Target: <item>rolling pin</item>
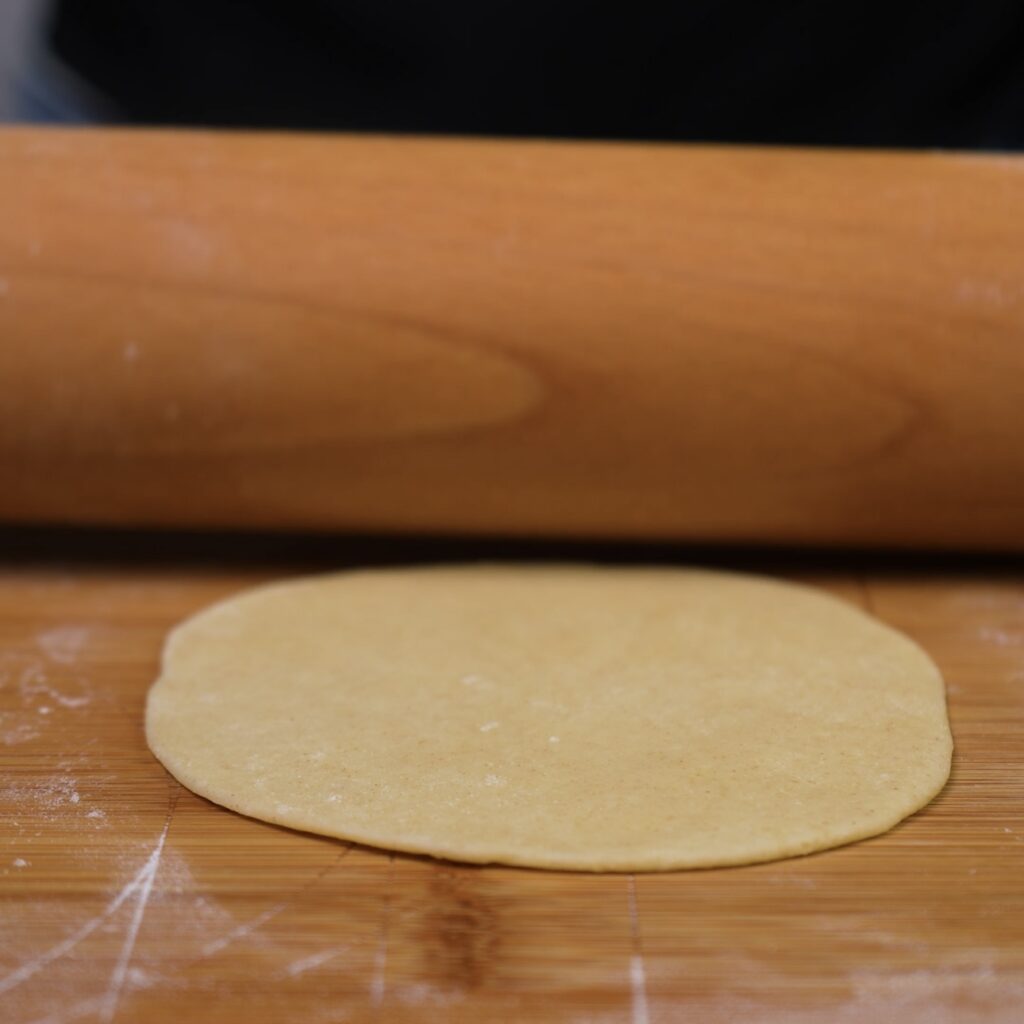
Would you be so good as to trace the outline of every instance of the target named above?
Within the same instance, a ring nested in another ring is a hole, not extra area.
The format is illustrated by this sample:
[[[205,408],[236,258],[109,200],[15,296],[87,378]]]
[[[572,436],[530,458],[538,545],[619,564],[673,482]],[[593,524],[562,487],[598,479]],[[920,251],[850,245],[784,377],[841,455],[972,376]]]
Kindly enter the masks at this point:
[[[32,128],[0,130],[0,519],[17,522],[382,530],[825,544],[1021,549],[1024,539],[1024,159],[1015,157],[683,146]]]

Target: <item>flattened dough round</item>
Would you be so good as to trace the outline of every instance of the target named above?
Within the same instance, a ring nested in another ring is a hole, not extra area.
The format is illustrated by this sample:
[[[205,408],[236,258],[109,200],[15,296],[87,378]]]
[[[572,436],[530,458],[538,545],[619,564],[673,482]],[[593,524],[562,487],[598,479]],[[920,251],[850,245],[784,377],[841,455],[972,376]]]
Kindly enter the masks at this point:
[[[149,694],[146,725],[150,748],[182,784],[219,804],[271,822],[388,848],[462,860],[567,869],[635,871],[740,864],[807,853],[883,832],[931,800],[948,778],[952,746],[940,673],[916,644],[839,600],[802,586],[725,573],[681,570],[530,566],[475,566],[353,572],[263,586],[207,609],[177,628],[167,641],[162,674]]]

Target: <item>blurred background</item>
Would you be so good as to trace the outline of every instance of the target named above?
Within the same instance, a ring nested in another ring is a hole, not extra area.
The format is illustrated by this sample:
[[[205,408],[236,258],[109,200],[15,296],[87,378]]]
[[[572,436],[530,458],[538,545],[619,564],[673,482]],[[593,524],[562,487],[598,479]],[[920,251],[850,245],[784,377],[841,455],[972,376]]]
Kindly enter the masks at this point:
[[[502,0],[421,4],[383,0],[181,0],[141,3],[136,0],[4,0],[0,5],[0,119],[35,122],[97,122],[525,136],[1015,150],[1024,143],[1024,5],[1017,0],[873,5],[797,2],[782,5],[694,0],[673,5],[643,3],[605,8],[578,0]]]

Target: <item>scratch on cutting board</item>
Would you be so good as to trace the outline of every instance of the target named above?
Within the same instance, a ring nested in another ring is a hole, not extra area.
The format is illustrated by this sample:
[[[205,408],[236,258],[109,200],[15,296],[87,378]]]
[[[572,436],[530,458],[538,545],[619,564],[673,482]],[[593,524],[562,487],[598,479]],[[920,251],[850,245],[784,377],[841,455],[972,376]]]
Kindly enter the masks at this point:
[[[102,996],[86,999],[41,1018],[35,1018],[28,1024],[63,1024],[97,1012],[105,1005],[106,997]]]
[[[139,894],[121,951],[110,980],[103,1008],[100,1014],[100,1020],[107,1024],[113,1020],[121,998],[130,961],[159,867],[172,816],[169,813],[165,824],[155,847],[139,875],[138,890]]]
[[[374,960],[373,974],[370,985],[370,998],[373,1006],[381,1006],[386,990],[386,971],[389,947],[390,916],[391,904],[391,886],[394,858],[394,854],[388,854],[388,865],[385,882],[385,893],[382,911],[380,934]]]
[[[288,906],[289,902],[283,902],[274,905],[248,921],[244,922],[224,935],[202,947],[201,952],[203,956],[210,956],[220,951],[238,939],[248,935],[276,916]]]
[[[139,902],[143,913],[149,896],[163,849],[170,822],[169,816],[155,847],[144,865],[98,915],[88,920],[71,934],[34,959],[0,979],[0,994],[10,991],[73,949],[102,925],[131,897],[142,890]],[[122,952],[123,966],[120,958],[113,974],[111,986],[120,973],[119,983],[122,987],[128,961],[142,917],[138,905],[129,932],[132,945],[126,944]]]
[[[291,898],[274,905],[248,921],[242,923],[219,938],[208,943],[199,950],[204,958],[219,952],[237,940],[250,934],[293,904],[295,897],[311,889],[337,867],[340,862],[351,852],[352,846],[346,843],[332,862],[302,887]]]
[[[107,1024],[115,1018],[123,990],[134,980],[130,965],[133,952],[158,871],[177,799],[173,799],[162,830],[145,863],[99,914],[87,921],[66,938],[33,960],[0,979],[0,995],[15,988],[69,952],[103,925],[133,896],[139,894],[119,957],[105,995],[85,999],[35,1020],[30,1024],[61,1024],[95,1013],[100,1021]],[[251,932],[290,905],[287,901],[271,908],[204,947],[202,952],[205,956],[219,951],[237,939]],[[291,973],[298,974],[317,965],[315,958],[321,963],[348,947],[337,947],[293,964]],[[346,845],[332,863],[303,889],[309,888],[336,867],[351,850],[351,845]]]
[[[337,946],[310,955],[292,962],[284,971],[289,977],[296,977],[325,963],[347,950],[348,946]]]
[[[630,921],[631,943],[630,971],[631,997],[631,1024],[650,1024],[647,993],[645,964],[642,949],[637,900],[635,875],[630,874],[627,886]]]

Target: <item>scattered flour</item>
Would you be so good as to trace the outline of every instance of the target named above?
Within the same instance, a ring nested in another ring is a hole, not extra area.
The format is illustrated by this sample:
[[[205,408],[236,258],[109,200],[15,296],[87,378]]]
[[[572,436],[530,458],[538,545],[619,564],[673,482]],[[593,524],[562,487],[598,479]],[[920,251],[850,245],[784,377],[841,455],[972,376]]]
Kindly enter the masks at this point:
[[[6,804],[9,809],[23,816],[30,815],[41,816],[46,820],[54,820],[62,816],[57,813],[64,808],[72,807],[80,803],[81,797],[77,790],[76,780],[68,775],[55,775],[48,778],[36,779],[20,784],[12,784],[0,789],[0,803]]]
[[[40,696],[54,701],[63,707],[71,709],[78,709],[91,703],[92,696],[84,681],[80,677],[74,680],[78,692],[67,692],[54,686],[40,664],[36,663],[24,667],[20,674],[18,686],[24,700],[30,701]]]
[[[989,626],[985,626],[978,630],[979,638],[996,646],[1005,647],[1024,646],[1024,631],[1011,631]]]
[[[12,746],[31,741],[39,736],[40,732],[31,725],[27,723],[20,723],[15,725],[3,728],[0,732],[0,742],[7,746]]]
[[[62,625],[39,632],[36,637],[37,644],[48,658],[60,664],[72,664],[89,639],[91,631],[89,627],[80,625]]]

